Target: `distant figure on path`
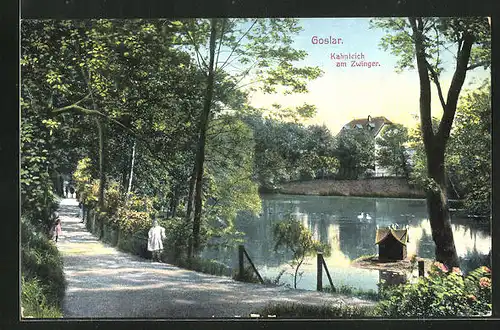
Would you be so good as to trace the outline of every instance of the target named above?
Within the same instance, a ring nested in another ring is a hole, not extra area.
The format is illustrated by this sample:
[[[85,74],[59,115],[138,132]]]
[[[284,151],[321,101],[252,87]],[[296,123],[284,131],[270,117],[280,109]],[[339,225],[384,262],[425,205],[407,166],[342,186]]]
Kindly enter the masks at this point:
[[[66,183],[65,190],[65,197],[68,198],[68,196],[69,188],[67,184]]]
[[[74,195],[75,190],[73,186],[70,186],[69,190],[70,189],[71,198],[73,198],[73,193]]]
[[[55,222],[52,227],[51,230],[51,235],[52,237],[55,241],[56,243],[58,240],[58,238],[62,231],[61,225],[61,221],[57,212],[55,212],[54,215]]]
[[[165,238],[165,229],[159,225],[157,219],[153,219],[153,224],[148,234],[148,244],[147,249],[152,252],[152,259],[159,262],[160,260],[160,255],[163,248],[163,241]]]

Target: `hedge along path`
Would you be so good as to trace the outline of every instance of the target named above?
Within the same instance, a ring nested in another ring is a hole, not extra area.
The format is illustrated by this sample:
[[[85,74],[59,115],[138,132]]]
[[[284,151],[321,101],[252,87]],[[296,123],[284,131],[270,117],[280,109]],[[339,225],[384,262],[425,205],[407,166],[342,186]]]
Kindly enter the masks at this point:
[[[78,215],[78,202],[74,199],[62,199],[59,212],[63,230],[57,245],[62,254],[64,263],[64,271],[68,285],[63,303],[63,318],[196,318],[249,317],[251,313],[256,313],[270,303],[296,303],[319,306],[326,304],[360,306],[374,306],[373,302],[355,298],[312,291],[296,290],[279,287],[237,282],[228,277],[213,276],[179,268],[168,264],[155,262],[122,252],[100,241],[87,230]]]

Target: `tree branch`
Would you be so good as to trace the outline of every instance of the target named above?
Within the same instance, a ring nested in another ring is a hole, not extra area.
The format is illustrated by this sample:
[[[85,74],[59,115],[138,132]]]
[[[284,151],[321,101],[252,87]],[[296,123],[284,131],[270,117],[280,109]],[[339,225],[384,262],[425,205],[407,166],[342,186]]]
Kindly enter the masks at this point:
[[[456,68],[449,89],[446,103],[447,107],[442,116],[438,131],[438,136],[446,142],[449,137],[450,132],[456,110],[460,92],[466,77],[467,67],[470,57],[472,46],[476,38],[470,33],[466,32],[463,37],[462,49],[459,55]]]
[[[231,57],[234,52],[239,45],[241,41],[251,30],[256,23],[257,23],[258,19],[255,19],[251,26],[250,27],[240,38],[237,42],[235,46],[232,49],[230,54],[227,58],[226,60],[221,67],[221,70],[224,69],[225,65],[227,62]]]
[[[446,109],[446,104],[443,95],[441,86],[439,80],[439,78],[436,72],[427,60],[426,59],[427,68],[431,73],[433,80],[437,88],[438,92],[438,95],[444,112]]]
[[[469,66],[468,66],[466,70],[472,70],[478,67],[486,65],[490,63],[489,61],[483,61],[476,63]]]
[[[190,38],[192,43],[195,48],[195,50],[197,57],[198,64],[201,69],[203,69],[200,63],[199,59],[201,58],[201,60],[203,63],[204,67],[207,67],[207,65],[203,57],[200,53],[199,50],[199,46],[191,35],[190,31],[184,26],[186,34]]]
[[[220,50],[222,43],[223,36],[225,31],[224,32],[226,21],[227,18],[223,18],[221,30],[221,33],[219,41],[219,46],[217,52],[217,56],[215,62],[215,68],[214,70],[216,73],[217,69],[217,68],[219,56],[221,52]]]

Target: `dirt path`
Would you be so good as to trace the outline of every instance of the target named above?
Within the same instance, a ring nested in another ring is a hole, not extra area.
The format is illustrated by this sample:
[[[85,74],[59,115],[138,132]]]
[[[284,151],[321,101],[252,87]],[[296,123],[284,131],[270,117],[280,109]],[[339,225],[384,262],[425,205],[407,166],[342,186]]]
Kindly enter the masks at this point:
[[[63,232],[57,244],[63,256],[64,270],[68,285],[63,306],[64,318],[122,318],[126,317],[143,318],[177,318],[248,317],[250,313],[254,313],[269,303],[299,303],[315,305],[332,304],[373,305],[373,302],[342,296],[336,296],[312,291],[296,290],[237,282],[227,277],[219,277],[182,269],[168,264],[153,262],[122,252],[101,242],[86,230],[78,217],[78,207],[75,199],[63,199],[60,208]]]

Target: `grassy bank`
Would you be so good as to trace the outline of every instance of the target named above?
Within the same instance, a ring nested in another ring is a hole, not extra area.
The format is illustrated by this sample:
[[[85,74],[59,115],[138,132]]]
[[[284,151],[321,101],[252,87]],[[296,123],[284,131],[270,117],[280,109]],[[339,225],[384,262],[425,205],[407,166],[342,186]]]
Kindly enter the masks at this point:
[[[21,304],[23,308],[23,316],[37,318],[58,318],[62,317],[61,309],[66,287],[66,281],[64,277],[62,258],[57,248],[53,242],[49,240],[47,236],[40,232],[26,220],[22,218],[21,223]]]
[[[333,196],[377,197],[386,198],[405,198],[420,199],[425,197],[424,192],[409,185],[405,178],[380,177],[355,180],[343,180],[321,179],[305,181],[301,181],[284,183],[272,191],[276,193],[296,195]]]
[[[264,316],[270,315],[274,315],[278,318],[302,318],[319,319],[342,318],[367,318],[376,316],[374,311],[374,307],[369,306],[325,305],[319,306],[291,303],[286,303],[282,304],[269,304],[257,313]]]
[[[346,285],[342,285],[335,288],[335,290],[328,286],[322,289],[324,292],[328,292],[334,294],[340,294],[352,297],[354,297],[366,300],[374,301],[378,301],[380,297],[378,292],[374,290],[366,290],[355,288],[351,286]]]

